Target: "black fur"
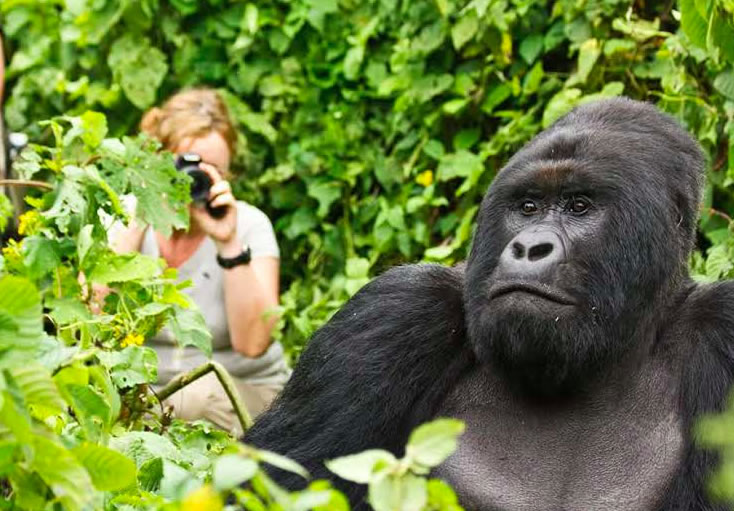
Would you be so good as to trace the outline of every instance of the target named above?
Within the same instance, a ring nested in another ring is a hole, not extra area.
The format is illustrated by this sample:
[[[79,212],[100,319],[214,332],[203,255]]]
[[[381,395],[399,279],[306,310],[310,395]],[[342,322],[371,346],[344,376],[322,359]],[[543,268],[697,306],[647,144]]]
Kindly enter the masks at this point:
[[[245,437],[245,441],[289,456],[305,465],[316,477],[330,477],[321,461],[371,448],[384,448],[400,455],[412,427],[436,416],[461,377],[480,367],[491,367],[512,389],[513,400],[535,399],[552,406],[557,401],[592,395],[613,381],[622,382],[648,360],[660,361],[677,383],[669,388],[678,402],[676,413],[683,426],[684,447],[677,473],[652,510],[718,510],[706,497],[704,480],[716,457],[697,448],[691,438],[691,426],[697,415],[721,409],[734,375],[734,284],[695,285],[688,276],[687,261],[694,244],[704,165],[700,147],[672,120],[651,105],[615,98],[578,108],[538,136],[512,158],[493,183],[482,204],[472,251],[465,269],[422,264],[395,268],[367,285],[313,337],[285,391]],[[552,236],[562,254],[560,262],[532,275],[519,272],[506,253],[526,233]],[[517,204],[529,196],[545,198],[575,186],[592,193],[594,206],[587,215],[570,215],[563,206],[549,201],[536,216],[519,215]],[[574,306],[549,305],[521,292],[499,297],[492,291],[506,281],[537,284],[545,289],[560,289],[573,300]],[[353,502],[362,503],[363,490],[341,482]],[[281,473],[276,476],[290,486],[299,486],[299,482]]]

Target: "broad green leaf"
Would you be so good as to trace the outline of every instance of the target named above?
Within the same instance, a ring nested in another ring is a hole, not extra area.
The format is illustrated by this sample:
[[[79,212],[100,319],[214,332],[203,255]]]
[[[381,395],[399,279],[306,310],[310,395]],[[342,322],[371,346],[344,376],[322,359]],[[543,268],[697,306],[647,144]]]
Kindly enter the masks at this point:
[[[546,105],[543,115],[543,127],[546,128],[561,117],[570,111],[577,103],[582,94],[581,90],[576,88],[564,89],[555,94]]]
[[[93,231],[94,227],[91,223],[81,228],[77,241],[77,249],[79,260],[79,266],[83,267],[86,256],[94,243],[93,236]]]
[[[680,0],[679,5],[681,16],[680,24],[683,31],[693,44],[701,48],[707,48],[707,42],[708,22],[698,12],[695,5],[695,0]]]
[[[439,510],[452,511],[458,511],[460,510],[458,499],[455,492],[448,484],[441,480],[437,479],[430,479],[427,484],[428,500],[428,504],[430,508],[434,508]]]
[[[375,511],[421,511],[427,503],[427,484],[425,479],[411,474],[407,474],[401,477],[387,476],[369,485],[368,501]]]
[[[13,367],[10,371],[23,396],[26,403],[31,406],[43,409],[45,416],[60,412],[65,409],[65,404],[53,380],[49,371],[44,367],[37,363],[31,361],[21,367]]]
[[[127,33],[115,41],[111,46],[107,62],[114,75],[116,80],[121,86],[127,98],[139,109],[145,109],[155,102],[157,90],[165,77],[168,70],[167,57],[157,48],[152,46],[149,39],[131,33]]]
[[[469,151],[461,150],[454,153],[447,154],[442,157],[438,165],[437,176],[437,181],[447,181],[459,177],[467,177],[476,172],[483,170],[483,162],[479,156]]]
[[[134,461],[137,467],[141,468],[146,462],[158,458],[174,462],[181,462],[182,458],[181,453],[171,441],[166,438],[151,432],[135,431],[131,431],[110,439],[109,447],[118,451]]]
[[[456,449],[458,438],[463,432],[465,428],[464,423],[456,419],[436,419],[420,426],[411,433],[406,449],[406,456],[427,467],[434,467],[439,465]]]
[[[580,46],[578,58],[577,71],[567,80],[567,85],[581,84],[586,83],[587,79],[593,68],[601,53],[601,47],[598,40],[593,38],[587,40]]]
[[[256,456],[258,460],[283,470],[299,475],[304,478],[308,479],[310,476],[307,470],[295,461],[273,452],[265,450],[258,450]]]
[[[71,450],[74,455],[85,468],[91,477],[92,482],[99,491],[120,491],[136,483],[136,467],[133,461],[116,451],[100,445],[85,442]]]
[[[25,239],[23,245],[23,263],[27,267],[30,274],[33,278],[41,278],[56,269],[61,262],[60,247],[57,241],[38,236],[32,236]]]
[[[86,386],[71,384],[65,387],[72,399],[71,405],[78,419],[84,427],[88,439],[92,440],[96,440],[101,429],[107,429],[111,422],[112,418],[112,413],[111,406],[100,393],[90,386]]]
[[[190,346],[196,347],[210,357],[212,352],[211,336],[201,312],[197,309],[193,308],[185,308],[178,306],[174,306],[174,313],[170,318],[167,324],[171,329],[175,337],[177,342],[181,347]]]
[[[451,35],[453,44],[455,49],[459,50],[474,37],[479,27],[479,22],[475,10],[470,10],[451,28]]]
[[[39,293],[33,284],[26,279],[14,276],[5,276],[0,279],[0,368],[8,365],[13,358],[20,356],[27,357],[38,345],[43,335],[41,303]],[[10,349],[10,354],[4,351]]]
[[[230,454],[219,457],[214,464],[212,479],[215,488],[219,491],[226,491],[239,486],[253,477],[258,469],[257,462],[239,455]]]
[[[349,258],[346,262],[345,274],[349,277],[354,278],[367,277],[369,273],[370,264],[368,260],[364,258]]]
[[[121,389],[144,383],[155,383],[158,378],[157,368],[158,360],[156,352],[152,348],[137,346],[129,346],[119,351],[111,351],[99,352],[97,356],[104,367],[108,370],[114,384]]]
[[[520,55],[528,64],[532,64],[541,53],[542,53],[544,45],[544,39],[542,35],[538,34],[531,34],[524,39],[520,44],[518,51]]]
[[[156,260],[149,256],[137,253],[121,254],[116,254],[108,253],[97,261],[93,269],[89,275],[89,279],[93,282],[101,284],[107,284],[117,282],[124,282],[143,279],[150,279],[160,274],[161,270],[159,264]]]
[[[106,117],[102,113],[91,111],[87,111],[80,116],[81,125],[83,129],[82,140],[90,147],[94,148],[99,146],[107,134],[108,129]]]
[[[714,80],[713,84],[714,88],[729,99],[734,101],[734,68],[730,68],[718,74]]]
[[[338,182],[325,180],[323,181],[315,181],[308,184],[307,189],[308,196],[315,198],[319,204],[317,214],[320,218],[324,218],[328,214],[330,206],[336,201],[342,197],[343,193],[343,186]]]
[[[358,45],[359,46],[354,46],[348,50],[344,60],[343,67],[345,77],[349,80],[355,80],[359,75],[360,68],[364,58],[364,54],[365,50],[364,46]]]
[[[138,486],[144,491],[153,492],[157,491],[160,487],[160,483],[163,477],[163,459],[159,457],[152,458],[140,464],[137,473]]]
[[[44,436],[36,435],[33,439],[33,445],[35,453],[31,467],[44,481],[67,510],[72,511],[82,510],[95,497],[95,490],[89,475],[80,462],[71,452]]]
[[[489,114],[504,101],[512,95],[512,87],[506,83],[500,83],[492,88],[487,95],[482,105],[482,109],[485,113]]]
[[[376,468],[386,466],[392,466],[396,464],[397,460],[394,455],[387,451],[376,449],[372,449],[356,454],[342,457],[331,460],[325,462],[326,467],[332,472],[343,479],[361,484],[365,484],[369,483]]]

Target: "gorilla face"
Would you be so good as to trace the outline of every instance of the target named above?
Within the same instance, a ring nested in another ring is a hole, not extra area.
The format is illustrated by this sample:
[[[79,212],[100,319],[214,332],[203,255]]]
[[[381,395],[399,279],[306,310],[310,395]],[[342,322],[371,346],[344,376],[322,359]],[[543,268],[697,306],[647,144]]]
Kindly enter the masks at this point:
[[[479,361],[493,363],[510,382],[533,394],[556,395],[576,390],[605,367],[619,360],[645,337],[654,337],[655,311],[665,306],[666,292],[686,277],[685,263],[691,247],[698,197],[700,158],[696,145],[674,122],[647,105],[618,100],[605,118],[605,103],[579,109],[536,138],[512,158],[493,183],[483,203],[467,273],[465,296],[468,332]],[[671,136],[681,150],[671,155]],[[625,118],[628,109],[636,109],[635,117]]]

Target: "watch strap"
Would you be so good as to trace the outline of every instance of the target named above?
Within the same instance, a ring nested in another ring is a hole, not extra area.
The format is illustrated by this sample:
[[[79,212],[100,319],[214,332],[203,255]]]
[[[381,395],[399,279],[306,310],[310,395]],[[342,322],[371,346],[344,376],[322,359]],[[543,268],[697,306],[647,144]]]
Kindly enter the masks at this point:
[[[248,264],[251,260],[251,251],[248,245],[244,245],[242,251],[240,254],[234,257],[229,258],[225,258],[217,254],[217,262],[222,268],[226,269],[230,269],[240,265],[244,265]]]

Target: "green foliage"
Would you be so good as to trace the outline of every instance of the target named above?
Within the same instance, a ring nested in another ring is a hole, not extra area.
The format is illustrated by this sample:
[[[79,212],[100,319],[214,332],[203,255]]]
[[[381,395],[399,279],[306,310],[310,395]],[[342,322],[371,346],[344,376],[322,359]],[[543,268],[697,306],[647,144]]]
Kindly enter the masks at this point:
[[[445,0],[418,3],[406,0],[261,2],[128,0],[56,3],[1,0],[0,13],[12,55],[6,117],[12,129],[30,131],[35,138],[49,136],[49,129],[36,127],[33,121],[62,114],[80,115],[92,107],[109,112],[109,132],[117,136],[134,130],[142,110],[183,86],[203,84],[221,88],[241,131],[239,166],[245,170],[235,187],[237,194],[263,208],[274,221],[281,246],[284,290],[279,335],[291,357],[297,357],[309,335],[370,277],[395,264],[419,259],[452,263],[467,257],[478,202],[496,172],[525,141],[576,105],[602,97],[622,94],[652,101],[679,118],[704,145],[713,163],[706,207],[725,212],[732,201],[728,144],[733,108],[734,31],[730,2],[683,0],[678,8],[660,3],[642,8],[628,0],[534,2],[529,0]],[[728,219],[707,214],[701,227],[714,248],[724,241]],[[161,191],[153,187],[139,205],[157,226],[174,213],[155,208]],[[39,244],[32,254],[38,268],[54,264],[53,247]],[[145,171],[123,174],[136,183],[149,181]],[[60,208],[76,204],[72,196]]]
[[[113,255],[104,243],[106,230],[96,212],[124,220],[118,197],[129,192],[138,196],[138,215],[163,232],[185,225],[184,192],[165,156],[152,154],[149,142],[135,138],[104,139],[133,132],[143,110],[182,86],[205,84],[220,88],[241,131],[239,165],[246,172],[235,184],[237,194],[263,208],[274,221],[281,245],[284,289],[278,335],[294,359],[310,334],[371,277],[391,265],[423,259],[451,263],[467,256],[479,200],[496,172],[524,142],[578,104],[618,94],[651,101],[680,120],[704,147],[710,162],[700,229],[704,243],[690,261],[695,277],[703,282],[734,277],[734,240],[731,215],[734,203],[734,5],[730,0],[681,0],[678,5],[620,0],[534,2],[530,0],[367,0],[313,0],[232,2],[225,0],[112,0],[67,2],[0,0],[0,19],[10,47],[8,124],[50,147],[35,146],[17,167],[26,178],[37,174],[55,185],[53,191],[31,200],[32,212],[20,220],[27,237],[2,249],[0,292],[0,425],[0,473],[9,483],[17,507],[36,510],[52,490],[70,508],[99,493],[85,490],[107,481],[92,478],[74,449],[90,443],[106,448],[121,422],[128,436],[151,422],[134,405],[140,388],[155,379],[153,354],[138,345],[122,349],[121,342],[147,336],[167,322],[186,343],[206,349],[206,334],[168,271],[143,257]],[[108,498],[108,505],[133,509],[163,505],[162,496],[177,499],[198,484],[190,481],[211,469],[196,448],[212,431],[173,425],[152,440],[129,439],[137,469],[137,492]],[[375,450],[361,455],[361,465],[332,462],[364,483],[386,473],[369,495],[375,507],[422,503],[442,510],[457,505],[452,492],[439,482],[422,480],[415,463],[441,458],[443,450],[419,450],[400,460]],[[260,457],[225,458],[214,467],[214,486],[201,486],[185,505],[222,505],[214,488],[226,491],[243,482],[231,476],[236,467],[253,483],[247,488],[232,493],[248,509],[307,507],[308,502],[342,508],[337,494],[315,482],[304,494],[286,495],[251,465]],[[90,314],[93,281],[113,287],[100,316]],[[731,499],[731,462],[725,457],[717,491]],[[714,427],[710,445],[729,448],[729,435]],[[59,465],[40,466],[35,451],[57,456]],[[42,307],[55,333],[44,333],[39,314]],[[46,370],[19,371],[32,358]],[[109,125],[89,109],[108,111]],[[7,216],[8,204],[0,202],[0,224]],[[211,440],[221,454],[231,443]],[[39,126],[35,121],[58,116],[56,120]],[[399,465],[405,478],[392,480]]]
[[[110,250],[107,233],[113,223],[127,221],[120,198],[131,193],[138,199],[140,217],[163,231],[187,225],[188,183],[173,170],[173,155],[157,152],[156,145],[142,138],[106,139],[106,117],[89,110],[77,118],[66,116],[43,123],[51,130],[54,146],[35,145],[24,152],[19,166],[25,179],[42,176],[51,189],[27,198],[31,208],[20,217],[19,232],[24,237],[3,247],[3,265],[0,274],[0,494],[4,509],[31,510],[41,509],[130,511],[135,510],[221,511],[227,498],[234,504],[229,509],[295,510],[322,509],[349,510],[349,502],[326,481],[315,481],[304,491],[290,493],[276,484],[261,467],[263,463],[309,478],[305,468],[278,454],[238,444],[234,438],[203,423],[186,424],[171,418],[149,386],[157,381],[156,352],[142,344],[164,326],[171,328],[181,346],[193,345],[211,354],[210,336],[200,314],[177,285],[174,270],[162,268],[159,262],[139,254],[119,255]],[[430,493],[426,480],[416,475],[421,467],[433,466],[452,452],[463,425],[450,419],[419,427],[407,448],[411,471],[390,473],[390,488],[380,481],[364,481],[380,495],[376,505],[384,510],[388,498],[391,509],[458,509],[452,490],[433,481]],[[157,211],[153,211],[148,191],[137,179],[151,180],[160,194]],[[354,259],[348,273],[357,279],[366,277],[367,262]],[[107,297],[98,303],[93,286],[106,285]]]

